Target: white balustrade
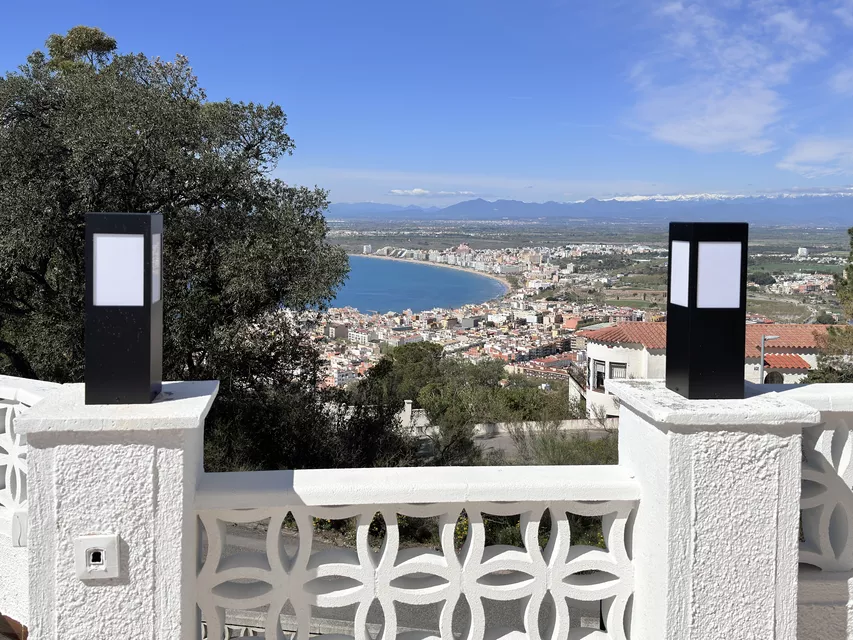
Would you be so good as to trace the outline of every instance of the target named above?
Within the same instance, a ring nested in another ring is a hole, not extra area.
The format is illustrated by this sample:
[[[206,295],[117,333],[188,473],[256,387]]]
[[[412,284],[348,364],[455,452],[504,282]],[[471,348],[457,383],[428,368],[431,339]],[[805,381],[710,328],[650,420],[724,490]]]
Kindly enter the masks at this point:
[[[27,549],[0,549],[0,610],[28,624],[33,640],[85,637],[126,637],[129,628],[146,637],[231,639],[252,636],[275,640],[319,634],[335,638],[549,638],[698,640],[747,637],[833,640],[853,636],[847,613],[853,586],[853,553],[850,544],[853,391],[848,384],[786,390],[763,388],[745,400],[688,401],[653,381],[614,381],[609,388],[621,401],[619,466],[400,468],[205,474],[202,470],[202,426],[217,390],[216,382],[165,383],[163,396],[150,405],[85,405],[83,385],[64,385],[40,401],[28,381],[0,379],[3,444],[3,500],[14,507],[29,506],[30,528]],[[90,534],[117,535],[121,542],[120,578],[95,582],[76,578],[73,540]],[[602,540],[581,542],[571,527],[585,518],[600,518]],[[316,534],[317,520],[349,520],[347,541]],[[798,559],[830,571],[813,569],[804,583]],[[805,543],[797,549],[800,506]],[[497,518],[516,528],[493,529]],[[406,534],[423,525],[426,536]]]
[[[59,386],[51,383],[4,376],[0,376],[0,530],[11,538],[11,546],[26,546],[27,526],[26,515],[28,498],[27,485],[27,444],[25,436],[17,432],[15,425],[16,418],[24,413],[53,389]]]
[[[785,397],[812,407],[820,412],[820,423],[802,430],[802,466],[800,562],[827,571],[853,571],[853,432],[853,384],[819,384],[805,386],[783,385],[768,387]],[[753,389],[762,391],[762,385],[754,385]]]
[[[833,415],[822,424],[803,431],[803,483],[801,499],[803,541],[801,541],[800,561],[827,571],[853,570],[853,476],[853,412]]]
[[[224,612],[265,608],[264,632],[267,639],[284,638],[280,620],[288,602],[296,617],[297,638],[307,638],[312,628],[312,608],[356,607],[350,623],[354,638],[368,638],[368,611],[377,602],[382,618],[383,638],[395,638],[399,632],[397,605],[440,605],[439,618],[425,636],[452,638],[454,613],[461,599],[468,605],[466,638],[480,638],[508,632],[490,628],[483,601],[518,601],[525,632],[518,637],[540,638],[540,618],[544,618],[546,638],[626,638],[634,586],[629,524],[639,496],[637,485],[621,467],[489,467],[477,468],[380,469],[214,474],[202,476],[196,502],[207,550],[198,575],[198,601],[210,640],[234,637]],[[315,549],[314,518],[333,520],[356,519],[355,548]],[[398,516],[437,519],[440,548],[401,548]],[[484,515],[518,516],[523,547],[487,544]],[[601,518],[605,548],[571,544],[570,514]],[[240,541],[229,541],[226,525],[266,522],[262,551],[236,551]],[[600,603],[606,631],[575,628],[569,606],[571,601]],[[282,532],[286,521],[299,532],[296,550],[288,554]],[[385,523],[380,548],[373,549],[369,533],[373,520]],[[540,548],[540,525],[547,510],[550,522],[547,544]],[[464,511],[467,528],[460,549],[458,524]]]

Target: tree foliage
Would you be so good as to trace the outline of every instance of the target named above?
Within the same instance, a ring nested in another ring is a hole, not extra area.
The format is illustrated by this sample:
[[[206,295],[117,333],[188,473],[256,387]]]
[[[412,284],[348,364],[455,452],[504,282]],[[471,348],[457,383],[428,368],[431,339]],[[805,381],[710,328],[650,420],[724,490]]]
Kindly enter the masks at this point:
[[[756,272],[748,275],[748,280],[758,285],[762,286],[775,284],[776,280],[771,274],[764,272]]]
[[[853,325],[849,324],[845,326],[829,326],[825,336],[818,336],[820,352],[817,368],[809,371],[806,382],[815,383],[853,383]],[[836,293],[849,323],[853,321],[853,227],[847,231],[850,238],[850,254],[848,262],[842,274],[836,276],[835,282]]]
[[[430,435],[430,441],[422,454],[427,464],[436,465],[474,464],[483,461],[483,453],[474,441],[474,426],[479,423],[555,420],[583,417],[583,408],[571,401],[566,387],[556,383],[551,391],[540,388],[538,382],[521,376],[508,376],[501,361],[487,360],[475,364],[442,355],[442,346],[431,343],[414,343],[392,349],[370,371],[367,377],[353,388],[350,396],[353,403],[372,406],[386,405],[396,410],[401,409],[405,400],[412,400],[415,407],[423,409],[430,423],[438,429]]]
[[[167,61],[117,52],[116,41],[95,28],[75,27],[64,35],[54,35],[17,70],[0,78],[0,299],[0,373],[64,382],[84,380],[84,213],[91,211],[161,212],[164,217],[164,379],[220,379],[220,394],[208,422],[208,461],[213,468],[339,465],[346,460],[365,465],[389,457],[382,447],[364,442],[376,412],[334,412],[335,400],[315,390],[324,373],[303,324],[330,301],[349,270],[345,251],[326,242],[325,191],[289,185],[270,176],[279,159],[293,152],[294,143],[285,131],[287,118],[279,105],[207,100],[185,57]]]

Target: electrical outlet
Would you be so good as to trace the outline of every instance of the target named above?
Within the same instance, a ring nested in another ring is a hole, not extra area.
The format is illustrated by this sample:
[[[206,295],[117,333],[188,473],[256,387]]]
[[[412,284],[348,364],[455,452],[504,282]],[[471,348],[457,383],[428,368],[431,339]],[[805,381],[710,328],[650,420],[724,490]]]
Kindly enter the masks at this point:
[[[120,538],[116,533],[107,535],[95,535],[81,536],[74,539],[75,568],[77,577],[83,580],[101,580],[118,578],[120,570]]]

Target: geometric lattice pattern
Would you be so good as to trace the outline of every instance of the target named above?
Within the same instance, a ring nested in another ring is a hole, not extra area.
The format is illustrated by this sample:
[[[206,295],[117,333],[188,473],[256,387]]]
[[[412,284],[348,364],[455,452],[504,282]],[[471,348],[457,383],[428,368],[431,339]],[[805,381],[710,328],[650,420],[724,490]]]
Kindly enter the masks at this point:
[[[853,414],[824,412],[823,417],[827,419],[826,423],[803,430],[803,475],[801,501],[802,528],[804,540],[800,544],[800,561],[828,571],[843,571],[853,569],[853,474],[853,439],[850,434],[853,423]]]
[[[353,636],[339,636],[369,639],[368,610],[379,605],[383,621],[377,637],[387,640],[403,636],[398,623],[397,604],[441,606],[435,633],[423,637],[453,638],[453,614],[461,598],[468,604],[467,626],[461,637],[470,640],[487,637],[562,638],[572,637],[625,639],[634,587],[628,527],[635,501],[430,504],[426,505],[369,505],[326,507],[296,505],[280,508],[233,510],[205,510],[198,512],[207,549],[198,573],[198,601],[208,639],[217,640],[238,637],[252,632],[228,628],[224,610],[264,610],[264,638],[281,640],[286,637],[279,622],[288,602],[295,617],[296,638],[307,638],[311,629],[312,607],[355,607],[352,622]],[[355,548],[314,549],[314,518],[333,520],[356,518]],[[401,548],[397,514],[414,518],[438,518],[439,548]],[[521,602],[524,631],[505,631],[488,627],[483,600]],[[519,533],[524,546],[487,545],[483,515],[520,516]],[[226,525],[267,521],[263,550],[230,552]],[[605,548],[573,545],[569,513],[588,517],[601,516]],[[572,629],[570,601],[599,602],[606,631]],[[286,518],[292,518],[298,530],[298,548],[288,554],[281,533]],[[378,550],[370,546],[369,530],[378,513],[385,522],[384,537]],[[540,547],[540,524],[547,509],[551,521],[545,548]],[[463,509],[469,521],[464,540],[459,540],[458,521]],[[542,608],[550,613],[540,634]]]
[[[10,404],[2,403],[0,407],[0,506],[14,511],[25,510],[27,506],[27,487],[26,483],[27,469],[27,448],[25,438],[20,434],[16,433],[14,425],[14,419],[25,406],[21,404]]]

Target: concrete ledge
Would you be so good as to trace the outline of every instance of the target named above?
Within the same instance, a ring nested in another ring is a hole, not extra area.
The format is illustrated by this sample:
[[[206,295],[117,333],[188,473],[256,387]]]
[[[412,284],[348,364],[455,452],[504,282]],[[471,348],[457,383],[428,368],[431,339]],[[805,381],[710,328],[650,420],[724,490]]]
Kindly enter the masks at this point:
[[[798,640],[846,640],[853,635],[853,612],[850,604],[853,598],[853,571],[839,572],[828,572],[806,566],[801,566],[799,576],[798,609]]]
[[[853,385],[841,383],[800,385],[760,385],[748,382],[747,393],[751,395],[765,394],[774,392],[785,398],[797,401],[823,412],[853,412]]]
[[[0,400],[6,400],[23,403],[29,406],[33,405],[41,400],[49,394],[56,391],[62,387],[62,385],[55,383],[23,378],[0,375]]]
[[[120,432],[194,429],[200,427],[218,391],[219,381],[200,381],[196,382],[164,382],[162,393],[150,404],[126,405],[86,405],[84,401],[84,384],[74,384],[64,385],[15,421],[19,432],[24,434],[43,433],[108,432]]]
[[[623,466],[596,466],[392,468],[206,473],[201,477],[196,495],[196,509],[204,510],[269,508],[296,505],[323,506],[380,504],[410,504],[492,502],[499,498],[500,502],[639,500],[640,494],[639,485]]]
[[[705,430],[712,427],[724,430],[742,430],[753,426],[757,431],[767,427],[788,428],[792,431],[821,423],[820,412],[814,408],[777,393],[766,393],[743,399],[721,400],[689,400],[667,388],[663,380],[637,380],[615,381],[607,381],[607,389],[619,398],[620,402],[664,430],[684,431]]]

